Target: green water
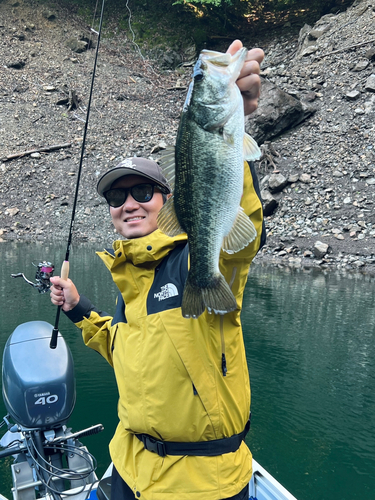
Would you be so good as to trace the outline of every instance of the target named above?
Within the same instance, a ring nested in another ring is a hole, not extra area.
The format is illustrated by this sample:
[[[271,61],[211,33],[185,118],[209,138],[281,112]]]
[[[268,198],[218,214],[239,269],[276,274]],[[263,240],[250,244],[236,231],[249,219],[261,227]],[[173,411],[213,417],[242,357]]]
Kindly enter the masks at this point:
[[[252,390],[252,427],[247,441],[256,459],[300,500],[375,500],[375,384],[374,281],[368,278],[273,268],[253,265],[244,299],[243,323]],[[111,368],[94,352],[84,347],[78,330],[62,315],[59,327],[73,353],[77,383],[77,405],[68,424],[76,431],[100,422],[106,427],[103,433],[83,439],[98,461],[98,475],[102,474],[109,463],[108,444],[117,424],[116,411],[117,399],[115,382]],[[0,278],[0,347],[1,353],[8,337],[17,325],[25,321],[42,320],[54,324],[56,309],[50,302],[48,294],[42,295],[19,279],[12,279],[9,274],[22,271],[32,280],[36,271],[31,263],[46,259],[54,263],[59,268],[64,256],[65,247],[25,244],[3,243],[1,247]],[[95,249],[87,244],[72,248],[70,276],[80,289],[104,310],[112,311],[116,292],[106,269],[95,255]],[[0,461],[0,492],[9,496],[11,457]],[[0,400],[0,415],[6,415],[4,405]]]

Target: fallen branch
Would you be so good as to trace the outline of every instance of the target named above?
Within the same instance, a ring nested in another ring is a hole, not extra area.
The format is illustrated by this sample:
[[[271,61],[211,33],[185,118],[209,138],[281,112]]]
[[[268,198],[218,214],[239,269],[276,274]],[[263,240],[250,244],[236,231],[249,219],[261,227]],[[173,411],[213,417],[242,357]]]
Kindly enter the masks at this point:
[[[38,148],[35,149],[9,155],[1,159],[2,162],[10,161],[14,159],[19,158],[30,155],[33,153],[44,152],[48,152],[64,148],[70,147],[72,143],[64,143],[66,144],[61,144],[44,147]]]
[[[321,58],[334,54],[355,48],[371,43],[375,42],[375,38],[374,38],[367,41],[356,44],[338,49],[321,55],[320,56],[316,56],[317,58]]]

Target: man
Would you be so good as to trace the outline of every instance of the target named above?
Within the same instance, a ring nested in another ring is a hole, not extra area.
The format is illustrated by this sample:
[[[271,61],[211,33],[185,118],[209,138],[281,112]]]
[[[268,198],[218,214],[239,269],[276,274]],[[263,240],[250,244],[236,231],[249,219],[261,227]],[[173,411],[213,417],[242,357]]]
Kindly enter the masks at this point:
[[[252,455],[243,440],[249,427],[250,388],[240,320],[240,308],[223,316],[205,313],[196,319],[183,318],[181,312],[181,297],[188,270],[188,247],[186,234],[171,238],[157,230],[157,215],[171,190],[156,162],[142,158],[133,158],[124,161],[104,174],[98,182],[98,193],[107,199],[115,230],[126,239],[115,241],[113,250],[99,253],[120,291],[114,317],[110,317],[97,310],[86,297],[80,296],[71,280],[52,279],[51,298],[82,331],[85,344],[100,353],[114,367],[119,393],[118,415],[120,421],[109,449],[114,466],[111,495],[113,500],[140,498],[147,500],[242,500],[248,498],[248,485],[252,470]],[[257,183],[253,169],[246,164],[244,172],[244,192],[241,205],[256,227],[258,236],[248,247],[233,255],[221,253],[220,268],[240,305],[249,267],[264,239],[261,204],[255,187]],[[256,110],[260,88],[259,67],[264,53],[259,49],[252,49],[237,82],[244,95],[245,114]],[[235,40],[228,50],[234,54],[243,44]]]

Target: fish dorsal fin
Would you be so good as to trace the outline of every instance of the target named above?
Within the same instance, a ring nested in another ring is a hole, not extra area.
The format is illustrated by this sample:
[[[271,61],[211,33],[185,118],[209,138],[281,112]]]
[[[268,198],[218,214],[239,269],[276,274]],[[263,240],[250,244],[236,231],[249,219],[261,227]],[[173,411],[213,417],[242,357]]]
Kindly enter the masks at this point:
[[[222,248],[226,253],[232,254],[238,252],[244,248],[256,238],[257,232],[251,220],[245,213],[242,207],[239,207],[235,221],[229,233],[225,236],[223,241]]]
[[[168,236],[173,237],[178,235],[184,232],[184,231],[181,227],[176,215],[174,203],[174,199],[173,194],[163,206],[159,212],[157,219],[157,224],[159,229]]]
[[[261,151],[257,143],[249,134],[245,133],[244,135],[243,146],[243,154],[244,160],[252,161],[255,160],[259,159],[261,155]]]
[[[168,182],[171,188],[172,192],[174,191],[175,183],[175,146],[167,146],[163,152],[161,157],[159,163],[164,175]]]

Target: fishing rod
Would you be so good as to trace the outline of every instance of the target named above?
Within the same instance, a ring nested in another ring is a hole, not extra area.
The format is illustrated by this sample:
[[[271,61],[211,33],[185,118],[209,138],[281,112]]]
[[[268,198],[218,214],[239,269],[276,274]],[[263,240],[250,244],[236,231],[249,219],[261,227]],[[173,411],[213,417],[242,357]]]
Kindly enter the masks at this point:
[[[100,40],[102,27],[104,8],[105,0],[103,0],[102,3],[99,27],[98,31],[96,31],[92,28],[90,29],[98,35],[94,64],[93,73],[91,83],[89,98],[86,115],[81,151],[81,152],[74,199],[67,246],[65,259],[62,265],[60,278],[67,280],[69,275],[69,256],[75,217],[76,208],[78,197],[79,186],[81,175],[86,138],[88,126],[93,90]],[[62,306],[58,306],[56,314],[55,322],[50,341],[50,348],[55,349],[57,345],[58,331],[58,327],[61,309]]]

